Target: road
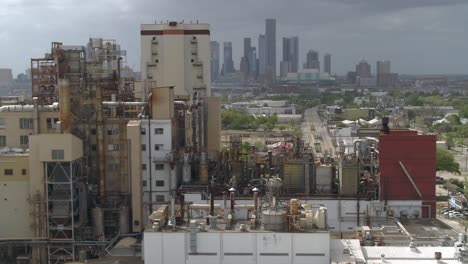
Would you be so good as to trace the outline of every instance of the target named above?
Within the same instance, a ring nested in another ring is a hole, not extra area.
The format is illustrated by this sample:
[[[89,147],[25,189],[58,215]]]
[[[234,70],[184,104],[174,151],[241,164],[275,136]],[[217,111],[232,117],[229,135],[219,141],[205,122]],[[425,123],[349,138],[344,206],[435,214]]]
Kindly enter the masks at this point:
[[[318,114],[318,108],[314,107],[306,110],[304,114],[304,121],[302,125],[303,140],[311,146],[315,155],[317,154],[314,148],[314,143],[320,143],[321,147],[321,154],[329,153],[331,158],[335,158],[335,149],[333,145],[333,140],[330,135],[327,129],[327,124],[321,120]],[[313,128],[313,130],[310,129]]]

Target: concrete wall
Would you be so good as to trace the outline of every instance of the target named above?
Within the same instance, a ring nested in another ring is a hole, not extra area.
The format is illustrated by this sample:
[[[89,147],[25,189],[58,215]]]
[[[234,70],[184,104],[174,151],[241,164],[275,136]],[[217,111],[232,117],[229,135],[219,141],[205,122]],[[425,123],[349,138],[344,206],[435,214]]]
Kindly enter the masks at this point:
[[[3,214],[0,218],[0,238],[19,238],[32,237],[33,233],[30,227],[31,221],[30,211],[31,207],[28,201],[29,195],[29,165],[28,163],[29,155],[25,154],[21,155],[0,155],[0,210]],[[13,175],[4,175],[4,169],[13,169]]]
[[[29,129],[20,129],[20,118],[33,118],[33,111],[7,111],[5,112],[0,112],[0,120],[2,120],[4,125],[0,125],[0,136],[6,136],[6,147],[16,148],[23,147],[28,147],[26,146],[21,146],[20,141],[20,136],[26,136],[30,135],[34,132],[33,128]],[[58,121],[59,113],[58,111],[56,112],[40,112],[38,121],[40,133],[57,133],[55,127],[48,128],[47,121],[48,118],[52,119],[56,118]]]
[[[243,263],[258,264],[263,263],[267,264],[276,263],[280,264],[289,263],[330,263],[330,237],[328,232],[306,233],[275,233],[249,232],[245,233],[233,232],[209,232],[196,234],[196,252],[190,251],[190,244],[189,233],[180,232],[174,233],[144,232],[144,257],[145,263],[173,263],[202,264],[213,263],[232,264]]]
[[[143,203],[142,176],[141,163],[142,165],[141,136],[141,132],[140,121],[130,121],[127,126],[127,136],[130,141],[130,153],[129,157],[131,186],[131,199],[132,221],[132,232],[140,232],[143,228],[143,215],[142,211]]]

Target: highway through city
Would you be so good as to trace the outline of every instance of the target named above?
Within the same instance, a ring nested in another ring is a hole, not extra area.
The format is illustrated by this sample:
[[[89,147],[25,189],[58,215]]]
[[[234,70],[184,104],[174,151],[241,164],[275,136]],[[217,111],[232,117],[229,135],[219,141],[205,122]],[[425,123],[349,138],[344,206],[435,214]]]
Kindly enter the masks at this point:
[[[315,157],[319,157],[324,156],[327,154],[334,159],[335,156],[335,149],[333,145],[333,139],[330,135],[327,128],[327,124],[325,120],[322,121],[318,113],[318,107],[307,109],[304,113],[304,120],[302,126],[303,139],[312,149]]]

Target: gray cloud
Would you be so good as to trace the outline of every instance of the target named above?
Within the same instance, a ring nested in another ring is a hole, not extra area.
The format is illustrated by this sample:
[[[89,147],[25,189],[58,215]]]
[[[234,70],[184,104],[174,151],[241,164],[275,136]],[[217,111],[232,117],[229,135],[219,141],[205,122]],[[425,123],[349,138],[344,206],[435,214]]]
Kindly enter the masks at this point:
[[[358,60],[365,58],[375,66],[376,59],[391,59],[393,71],[405,73],[463,73],[468,67],[468,54],[465,49],[468,38],[464,26],[468,24],[468,3],[464,0],[301,0],[283,1],[279,0],[233,1],[209,0],[132,0],[79,0],[3,0],[0,9],[0,46],[1,54],[0,67],[11,67],[18,73],[29,67],[29,58],[42,56],[49,49],[51,41],[61,41],[67,44],[85,44],[89,37],[116,38],[127,51],[128,64],[139,69],[139,24],[157,21],[175,20],[196,21],[210,23],[212,31],[212,39],[220,41],[233,41],[235,59],[238,64],[242,49],[242,37],[252,37],[256,46],[258,35],[265,31],[264,18],[277,18],[278,64],[280,59],[281,37],[298,35],[300,40],[301,59],[308,49],[316,49],[322,54],[328,52],[332,53],[332,67],[335,72],[342,73],[352,69]]]

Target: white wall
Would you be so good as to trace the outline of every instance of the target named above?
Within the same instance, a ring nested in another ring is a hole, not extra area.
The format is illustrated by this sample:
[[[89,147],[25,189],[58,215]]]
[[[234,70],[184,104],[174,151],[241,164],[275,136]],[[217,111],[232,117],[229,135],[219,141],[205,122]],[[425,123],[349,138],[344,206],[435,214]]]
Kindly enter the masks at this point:
[[[0,206],[1,210],[0,225],[0,238],[19,238],[32,237],[33,233],[30,229],[31,220],[30,211],[30,206],[27,200],[29,195],[29,181],[2,181],[0,184]]]
[[[190,236],[188,232],[165,233],[157,232],[144,232],[144,257],[145,263],[153,263],[170,264],[174,263],[199,264],[219,263],[226,264],[274,264],[295,263],[293,264],[312,263],[330,263],[330,237],[328,232],[312,233],[285,233],[251,232],[244,233],[234,232],[198,232],[196,235],[196,252],[190,252]]]

